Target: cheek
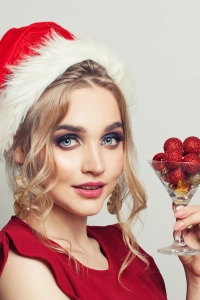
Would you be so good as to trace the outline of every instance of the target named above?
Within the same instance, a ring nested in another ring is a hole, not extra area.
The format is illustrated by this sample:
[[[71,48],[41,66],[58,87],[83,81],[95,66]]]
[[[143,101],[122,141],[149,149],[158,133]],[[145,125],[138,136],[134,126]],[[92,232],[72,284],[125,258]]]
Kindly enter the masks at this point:
[[[117,151],[110,154],[106,160],[107,167],[108,165],[109,167],[111,176],[115,179],[118,179],[123,170],[124,164],[124,155],[123,150],[119,150],[121,151]]]
[[[59,153],[59,155],[54,155],[55,159],[56,171],[59,179],[64,178],[71,178],[80,168],[80,162],[77,156],[73,155],[67,155]],[[67,154],[69,154],[68,152]]]
[[[115,165],[116,173],[117,171],[118,175],[119,177],[122,172],[124,167],[124,156],[123,155],[118,158],[120,159],[118,159],[116,164]]]

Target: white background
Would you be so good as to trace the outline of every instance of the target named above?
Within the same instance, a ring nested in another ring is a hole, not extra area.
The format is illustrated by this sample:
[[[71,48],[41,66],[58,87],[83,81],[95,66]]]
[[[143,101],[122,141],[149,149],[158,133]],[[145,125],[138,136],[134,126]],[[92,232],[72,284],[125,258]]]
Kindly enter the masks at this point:
[[[181,300],[185,298],[185,279],[182,267],[178,258],[157,253],[157,248],[172,243],[172,228],[175,221],[171,209],[171,200],[150,168],[147,162],[156,153],[162,151],[162,145],[167,138],[174,136],[183,140],[190,135],[200,136],[199,124],[200,78],[200,20],[199,16],[200,6],[199,0],[139,0],[81,0],[51,0],[47,1],[41,0],[28,1],[22,0],[0,0],[0,37],[11,27],[18,27],[41,21],[54,21],[66,28],[77,36],[92,35],[99,37],[124,57],[128,64],[137,84],[138,106],[137,111],[132,111],[133,132],[138,152],[140,177],[146,188],[148,195],[148,209],[141,215],[145,226],[139,235],[138,225],[136,231],[140,245],[153,256],[160,269],[165,281],[169,300]],[[4,225],[13,213],[12,206],[12,196],[7,187],[4,175],[4,166],[1,162],[0,167],[1,176],[0,185],[0,228]],[[101,213],[89,220],[89,224],[108,224],[116,221],[106,211],[105,206]],[[200,198],[198,193],[194,199],[193,203],[198,203]]]

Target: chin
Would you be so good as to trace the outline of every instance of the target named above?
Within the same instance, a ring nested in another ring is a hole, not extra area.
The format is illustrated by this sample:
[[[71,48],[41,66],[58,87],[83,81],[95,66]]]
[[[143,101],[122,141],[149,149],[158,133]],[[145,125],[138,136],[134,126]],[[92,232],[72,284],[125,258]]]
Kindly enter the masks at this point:
[[[79,203],[73,206],[63,205],[60,204],[62,203],[58,203],[58,202],[54,204],[54,208],[58,214],[62,211],[62,213],[65,212],[65,214],[70,214],[76,216],[82,217],[93,216],[99,213],[103,205],[104,201],[97,203],[99,202],[95,201],[92,203],[91,199],[89,202],[85,203]]]
[[[85,209],[82,207],[81,211],[74,211],[73,213],[77,215],[82,217],[93,216],[99,213],[101,209],[101,207],[99,208],[100,207],[96,208],[92,208],[94,209],[90,208],[89,209],[85,208]]]

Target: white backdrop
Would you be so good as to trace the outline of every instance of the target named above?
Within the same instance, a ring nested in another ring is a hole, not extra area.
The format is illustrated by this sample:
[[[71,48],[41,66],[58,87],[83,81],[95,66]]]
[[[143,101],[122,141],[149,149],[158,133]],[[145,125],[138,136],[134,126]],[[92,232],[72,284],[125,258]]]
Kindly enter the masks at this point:
[[[152,158],[155,153],[162,151],[163,142],[168,138],[174,136],[183,139],[191,135],[200,136],[199,124],[200,76],[200,43],[199,39],[200,31],[200,20],[199,16],[200,6],[199,0],[169,0],[165,1],[153,0],[100,0],[70,0],[36,0],[32,1],[22,0],[0,0],[1,4],[0,13],[0,38],[10,27],[18,27],[39,21],[54,21],[66,28],[77,36],[86,35],[94,35],[99,37],[122,55],[126,60],[137,84],[138,108],[136,112],[132,111],[133,128],[135,141],[137,146],[140,170],[140,177],[146,188],[148,195],[148,208],[143,215],[144,227],[140,234],[137,226],[138,241],[143,248],[153,256],[165,280],[169,300],[181,300],[185,298],[185,282],[183,270],[178,258],[157,253],[157,248],[172,243],[172,228],[175,221],[171,209],[171,200],[159,182],[148,164],[147,159]],[[4,225],[13,213],[12,206],[12,197],[6,184],[4,173],[4,166],[1,162],[0,167],[1,176],[0,185],[0,228]],[[105,206],[101,213],[89,220],[89,224],[109,224],[116,221],[106,211]],[[199,203],[200,194],[196,194],[193,203]]]

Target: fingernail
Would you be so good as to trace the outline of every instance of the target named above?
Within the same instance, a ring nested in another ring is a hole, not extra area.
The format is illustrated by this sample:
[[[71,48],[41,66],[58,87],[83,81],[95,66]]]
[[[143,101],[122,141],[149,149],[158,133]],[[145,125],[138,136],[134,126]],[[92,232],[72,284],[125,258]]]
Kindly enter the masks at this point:
[[[183,210],[179,210],[175,212],[174,215],[176,217],[182,217],[184,215],[184,211]]]
[[[177,222],[174,226],[174,230],[180,230],[184,227],[184,223],[182,222]]]

